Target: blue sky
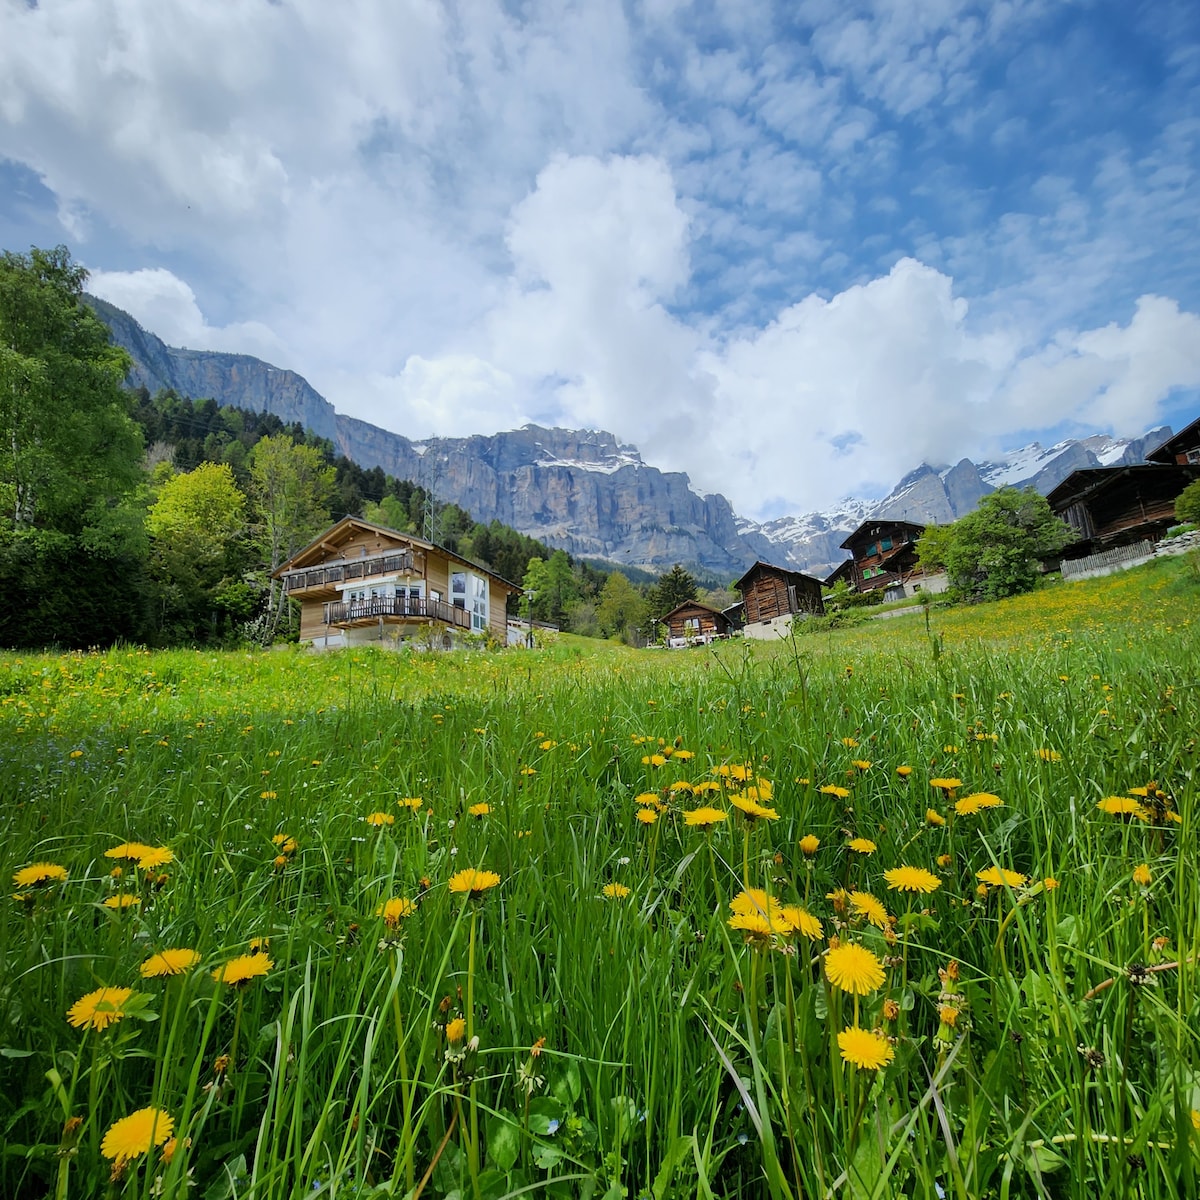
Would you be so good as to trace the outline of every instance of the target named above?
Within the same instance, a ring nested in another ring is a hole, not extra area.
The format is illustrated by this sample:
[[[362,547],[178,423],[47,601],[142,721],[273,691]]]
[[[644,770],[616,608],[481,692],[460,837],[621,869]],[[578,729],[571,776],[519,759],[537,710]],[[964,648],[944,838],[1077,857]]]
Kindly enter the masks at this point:
[[[698,488],[726,493],[743,514],[763,518],[823,507],[847,494],[878,495],[919,462],[986,456],[1035,438],[1104,431],[1127,435],[1200,415],[1200,17],[1194,3],[960,3],[955,0],[586,3],[395,0],[127,0],[123,3],[0,0],[0,246],[18,250],[65,241],[93,273],[92,286],[172,344],[249,352],[301,372],[341,410],[410,435],[492,433],[530,421],[610,429],[662,468],[687,470]]]

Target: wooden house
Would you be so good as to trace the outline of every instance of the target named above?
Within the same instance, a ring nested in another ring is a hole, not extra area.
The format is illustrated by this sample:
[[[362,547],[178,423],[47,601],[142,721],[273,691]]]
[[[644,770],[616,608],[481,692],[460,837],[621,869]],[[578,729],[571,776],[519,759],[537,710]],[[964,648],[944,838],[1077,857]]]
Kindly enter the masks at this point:
[[[1074,472],[1048,494],[1047,499],[1053,512],[1071,526],[1076,538],[1064,551],[1063,558],[1071,559],[1081,558],[1109,549],[1142,541],[1157,542],[1175,521],[1174,508],[1177,497],[1194,479],[1200,478],[1200,461],[1192,463],[1176,461],[1180,453],[1186,458],[1186,447],[1168,462],[1158,460],[1144,464],[1082,469]],[[1152,453],[1172,456],[1166,448],[1178,439],[1170,439]]]
[[[1154,449],[1146,454],[1147,463],[1174,465],[1200,465],[1200,417],[1178,433],[1167,439]]]
[[[683,602],[660,619],[667,628],[667,646],[673,648],[701,644],[728,637],[732,631],[733,625],[729,617],[721,611],[694,600]]]
[[[827,584],[843,577],[858,592],[884,589],[888,599],[898,599],[926,587],[925,571],[920,567],[915,544],[924,531],[925,525],[904,521],[879,518],[866,520],[840,544],[851,553],[851,559],[830,576]]]
[[[805,574],[757,560],[733,586],[742,594],[743,631],[745,636],[760,639],[787,635],[791,620],[797,616],[804,617],[824,614],[821,581]]]
[[[321,649],[369,644],[402,645],[448,649],[470,640],[470,635],[489,635],[502,645],[507,639],[506,605],[509,595],[520,591],[519,586],[435,543],[346,516],[274,572],[287,594],[301,604],[300,640]]]

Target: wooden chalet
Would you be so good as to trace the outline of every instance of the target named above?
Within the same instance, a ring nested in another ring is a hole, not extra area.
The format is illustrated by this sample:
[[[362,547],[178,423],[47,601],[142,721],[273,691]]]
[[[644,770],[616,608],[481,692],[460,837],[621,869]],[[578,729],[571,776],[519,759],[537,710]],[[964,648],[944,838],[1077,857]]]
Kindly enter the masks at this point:
[[[1145,464],[1083,469],[1074,472],[1048,494],[1047,499],[1053,512],[1071,526],[1076,538],[1063,552],[1064,559],[1081,558],[1109,549],[1142,541],[1158,542],[1169,527],[1176,524],[1174,509],[1176,498],[1195,479],[1200,478],[1200,458],[1194,463],[1156,460]],[[1170,439],[1153,453],[1157,455],[1177,439]],[[1188,450],[1178,452],[1186,457]]]
[[[760,561],[755,562],[734,585],[741,594],[745,636],[755,638],[786,636],[791,620],[796,616],[804,617],[823,614],[822,581],[805,574]]]
[[[398,647],[402,645],[450,649],[467,641],[470,635],[489,635],[502,645],[507,639],[506,604],[510,594],[521,591],[518,585],[436,544],[353,517],[345,517],[278,568],[274,574],[289,596],[301,604],[300,640],[321,649],[370,644]]]
[[[916,542],[924,531],[925,525],[905,521],[881,519],[866,520],[841,543],[842,548],[850,551],[851,558],[834,572],[825,582],[830,584],[843,577],[856,591],[864,592],[885,588],[889,599],[902,597],[919,589],[925,574],[918,561]]]
[[[1200,417],[1178,433],[1167,439],[1153,450],[1146,454],[1146,461],[1150,463],[1172,465],[1200,465]]]
[[[671,649],[690,645],[706,644],[714,640],[727,638],[734,628],[733,623],[725,613],[695,600],[683,602],[660,619],[667,628],[667,644]]]

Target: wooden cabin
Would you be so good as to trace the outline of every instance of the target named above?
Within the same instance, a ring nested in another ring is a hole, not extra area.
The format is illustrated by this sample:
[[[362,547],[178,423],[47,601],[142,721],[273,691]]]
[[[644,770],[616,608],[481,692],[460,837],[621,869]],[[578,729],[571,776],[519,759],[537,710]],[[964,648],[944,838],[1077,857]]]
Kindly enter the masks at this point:
[[[1146,454],[1147,463],[1173,465],[1200,465],[1200,417],[1178,433],[1167,439],[1154,449]]]
[[[1071,526],[1076,538],[1064,551],[1063,558],[1072,559],[1088,556],[1104,550],[1145,540],[1156,543],[1175,522],[1174,506],[1179,494],[1195,479],[1200,478],[1200,463],[1161,462],[1156,460],[1145,464],[1076,470],[1050,492],[1047,499],[1053,512]],[[1170,439],[1153,454],[1157,454],[1178,439]]]
[[[918,563],[916,542],[924,531],[925,525],[904,521],[879,518],[866,520],[840,544],[852,554],[846,579],[860,593],[884,588],[889,599],[898,599],[918,589],[924,574]]]
[[[797,616],[804,617],[824,614],[821,581],[805,574],[760,561],[755,562],[733,586],[742,594],[743,630],[745,636],[760,639],[787,635],[791,620]]]
[[[669,648],[679,648],[691,645],[706,644],[714,640],[727,638],[733,630],[733,624],[728,616],[723,612],[697,601],[686,601],[659,619],[667,628],[667,644]]]
[[[396,648],[404,645],[449,649],[473,640],[472,635],[489,635],[503,646],[507,638],[506,606],[509,595],[520,591],[520,586],[436,544],[352,517],[345,517],[278,568],[275,574],[288,595],[301,604],[300,640],[320,649],[373,644]]]

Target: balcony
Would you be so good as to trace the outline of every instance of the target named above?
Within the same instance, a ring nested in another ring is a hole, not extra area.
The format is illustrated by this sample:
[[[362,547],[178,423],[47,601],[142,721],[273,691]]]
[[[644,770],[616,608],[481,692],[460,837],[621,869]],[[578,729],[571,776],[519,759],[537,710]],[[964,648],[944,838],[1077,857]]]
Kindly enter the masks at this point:
[[[369,621],[382,619],[401,620],[425,620],[438,622],[467,630],[471,629],[471,614],[466,610],[444,602],[407,597],[378,597],[361,601],[327,603],[324,607],[324,623],[331,626],[346,627]]]
[[[415,571],[414,557],[411,551],[403,550],[357,559],[349,559],[312,568],[291,570],[283,573],[281,577],[285,590],[289,593],[330,586],[343,582],[396,573]]]

